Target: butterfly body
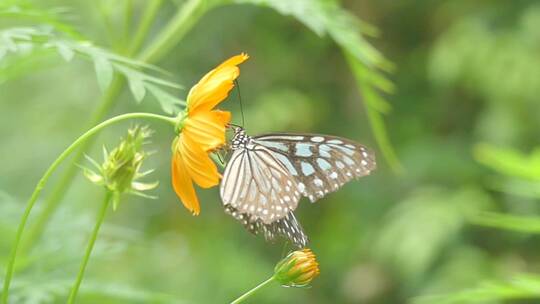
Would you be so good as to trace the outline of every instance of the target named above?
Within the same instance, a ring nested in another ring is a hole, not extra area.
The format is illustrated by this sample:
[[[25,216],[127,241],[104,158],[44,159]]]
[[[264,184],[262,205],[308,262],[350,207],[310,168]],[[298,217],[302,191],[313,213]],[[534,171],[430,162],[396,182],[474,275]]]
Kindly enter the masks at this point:
[[[301,197],[307,197],[313,203],[329,193],[337,190],[344,184],[352,179],[367,175],[376,168],[374,154],[364,146],[344,138],[314,134],[269,134],[251,137],[240,127],[235,127],[235,133],[231,141],[232,155],[225,170],[220,191],[221,197],[227,212],[231,214],[252,232],[263,232],[267,239],[272,239],[277,234],[285,235],[299,247],[305,246],[308,240],[294,216],[293,212],[296,208]]]

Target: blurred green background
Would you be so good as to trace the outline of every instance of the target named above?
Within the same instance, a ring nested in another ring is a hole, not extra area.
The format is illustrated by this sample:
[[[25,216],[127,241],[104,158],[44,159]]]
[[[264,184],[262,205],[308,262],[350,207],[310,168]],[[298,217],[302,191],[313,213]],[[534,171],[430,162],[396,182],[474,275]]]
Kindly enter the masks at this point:
[[[252,134],[275,131],[327,133],[352,138],[376,150],[379,167],[372,175],[353,182],[315,204],[303,200],[296,213],[311,241],[310,246],[320,261],[321,274],[308,289],[283,288],[276,285],[261,291],[247,302],[253,303],[540,303],[539,214],[540,182],[540,59],[540,3],[536,1],[382,1],[276,0],[206,1],[98,1],[5,1],[0,6],[0,162],[0,268],[3,272],[23,207],[39,178],[57,155],[86,129],[109,87],[107,64],[99,63],[102,53],[46,45],[52,41],[47,35],[30,33],[30,39],[12,34],[16,27],[50,32],[66,41],[89,41],[110,53],[133,58],[128,48],[151,2],[156,4],[156,15],[141,49],[148,47],[177,12],[192,6],[184,33],[179,31],[157,59],[149,61],[166,72],[140,67],[145,73],[185,86],[183,90],[161,87],[168,95],[157,99],[163,104],[174,104],[173,96],[184,99],[190,87],[211,68],[232,55],[247,51],[251,58],[241,66],[240,85],[247,131]],[[170,186],[170,146],[175,132],[167,125],[152,121],[140,121],[156,131],[148,148],[156,152],[144,165],[157,170],[148,180],[160,180],[156,201],[126,195],[117,212],[109,211],[80,291],[79,303],[227,303],[271,275],[274,265],[283,255],[283,243],[267,244],[262,237],[253,237],[223,211],[217,189],[198,191],[202,205],[201,216],[193,217],[183,207]],[[19,258],[11,295],[13,303],[64,303],[74,278],[104,192],[77,173],[37,244],[24,251]],[[149,88],[140,103],[124,85],[101,120],[126,112],[164,112]],[[99,160],[102,145],[113,148],[132,122],[115,125],[100,134],[86,154]],[[62,172],[56,172],[32,214],[28,228],[33,227]],[[234,112],[234,122],[241,123],[237,93],[233,92],[223,107]],[[392,158],[392,147],[386,143],[382,116],[400,165]],[[137,93],[136,68],[126,73]],[[83,158],[76,163],[89,165]]]

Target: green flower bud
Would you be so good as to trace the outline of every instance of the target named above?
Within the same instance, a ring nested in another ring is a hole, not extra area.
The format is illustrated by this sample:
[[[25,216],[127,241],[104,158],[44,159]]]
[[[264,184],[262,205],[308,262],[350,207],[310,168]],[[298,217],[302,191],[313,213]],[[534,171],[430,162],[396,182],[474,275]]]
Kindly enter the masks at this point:
[[[119,145],[109,152],[103,147],[103,153],[104,161],[101,165],[92,159],[87,157],[90,162],[96,167],[97,172],[83,167],[85,176],[92,182],[98,185],[106,187],[109,191],[113,192],[113,209],[116,210],[119,202],[120,195],[124,193],[129,193],[149,198],[155,198],[142,192],[153,189],[158,186],[158,182],[150,183],[144,183],[137,181],[153,171],[140,172],[141,167],[144,160],[149,154],[141,149],[145,143],[146,139],[150,137],[152,132],[146,127],[135,126],[129,129],[126,137],[122,139]]]
[[[304,249],[292,252],[277,264],[274,270],[274,279],[285,286],[296,287],[302,287],[308,285],[313,279],[319,275],[320,271],[314,253],[309,249]]]

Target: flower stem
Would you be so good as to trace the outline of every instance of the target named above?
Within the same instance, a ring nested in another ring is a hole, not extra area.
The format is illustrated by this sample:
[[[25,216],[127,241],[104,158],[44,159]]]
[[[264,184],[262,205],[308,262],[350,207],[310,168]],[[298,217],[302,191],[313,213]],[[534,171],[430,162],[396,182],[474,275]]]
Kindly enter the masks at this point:
[[[274,281],[274,277],[273,276],[271,277],[257,286],[245,293],[232,302],[231,303],[231,304],[235,304],[239,303],[243,301],[252,295],[258,290],[267,285],[273,281]]]
[[[128,54],[131,55],[138,51],[142,45],[147,36],[151,26],[153,23],[161,5],[164,0],[154,0],[147,2],[147,5],[144,10],[145,12],[137,29],[128,51]]]
[[[177,121],[173,118],[161,115],[149,113],[128,113],[122,115],[116,116],[105,121],[92,128],[78,138],[67,148],[66,148],[50,166],[39,181],[34,190],[27,204],[18,227],[17,230],[14,242],[8,262],[4,282],[2,296],[2,303],[7,304],[9,288],[13,273],[18,248],[21,241],[25,226],[31,211],[39,195],[52,174],[62,162],[64,160],[87,140],[104,128],[112,124],[125,120],[139,118],[144,118],[161,120],[169,123],[174,126]]]
[[[196,22],[210,7],[207,0],[187,0],[169,22],[165,28],[157,36],[153,43],[149,46],[139,55],[137,59],[144,62],[154,62],[161,58],[171,50],[184,36],[187,32]]]
[[[26,252],[40,237],[44,227],[56,209],[70,184],[73,180],[75,175],[78,171],[78,167],[72,164],[79,162],[83,158],[85,153],[93,142],[93,138],[82,143],[73,158],[72,162],[65,170],[43,203],[43,207],[40,213],[37,215],[34,223],[29,229],[28,235],[21,245],[21,252]],[[99,123],[107,113],[120,93],[125,82],[122,78],[117,76],[113,80],[109,88],[105,94],[99,106],[91,117],[87,128],[91,128]]]
[[[69,296],[67,303],[70,304],[74,303],[76,297],[81,283],[84,276],[85,270],[87,265],[101,226],[104,220],[106,213],[108,207],[112,197],[112,191],[106,190],[105,197],[101,209],[99,213],[91,236],[86,248],[84,257],[83,257],[77,277]]]

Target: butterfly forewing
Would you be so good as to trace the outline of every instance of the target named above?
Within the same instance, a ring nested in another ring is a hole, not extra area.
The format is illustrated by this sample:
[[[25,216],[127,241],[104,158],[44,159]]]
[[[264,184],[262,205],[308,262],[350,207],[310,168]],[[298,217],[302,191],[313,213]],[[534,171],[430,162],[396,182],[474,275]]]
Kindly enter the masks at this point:
[[[304,134],[269,134],[252,138],[254,143],[266,147],[274,153],[274,157],[279,160],[296,179],[299,191],[313,202],[338,189],[344,184],[352,179],[368,175],[376,166],[374,154],[364,146],[344,138],[331,136]]]
[[[291,176],[281,162],[273,157],[273,152],[262,146],[255,146],[252,150],[248,149],[239,149],[234,151],[230,161],[225,171],[220,191],[222,199],[224,205],[229,205],[243,213],[248,213],[256,219],[260,219],[265,223],[270,223],[286,216],[291,211],[295,209],[301,196],[296,180]]]

